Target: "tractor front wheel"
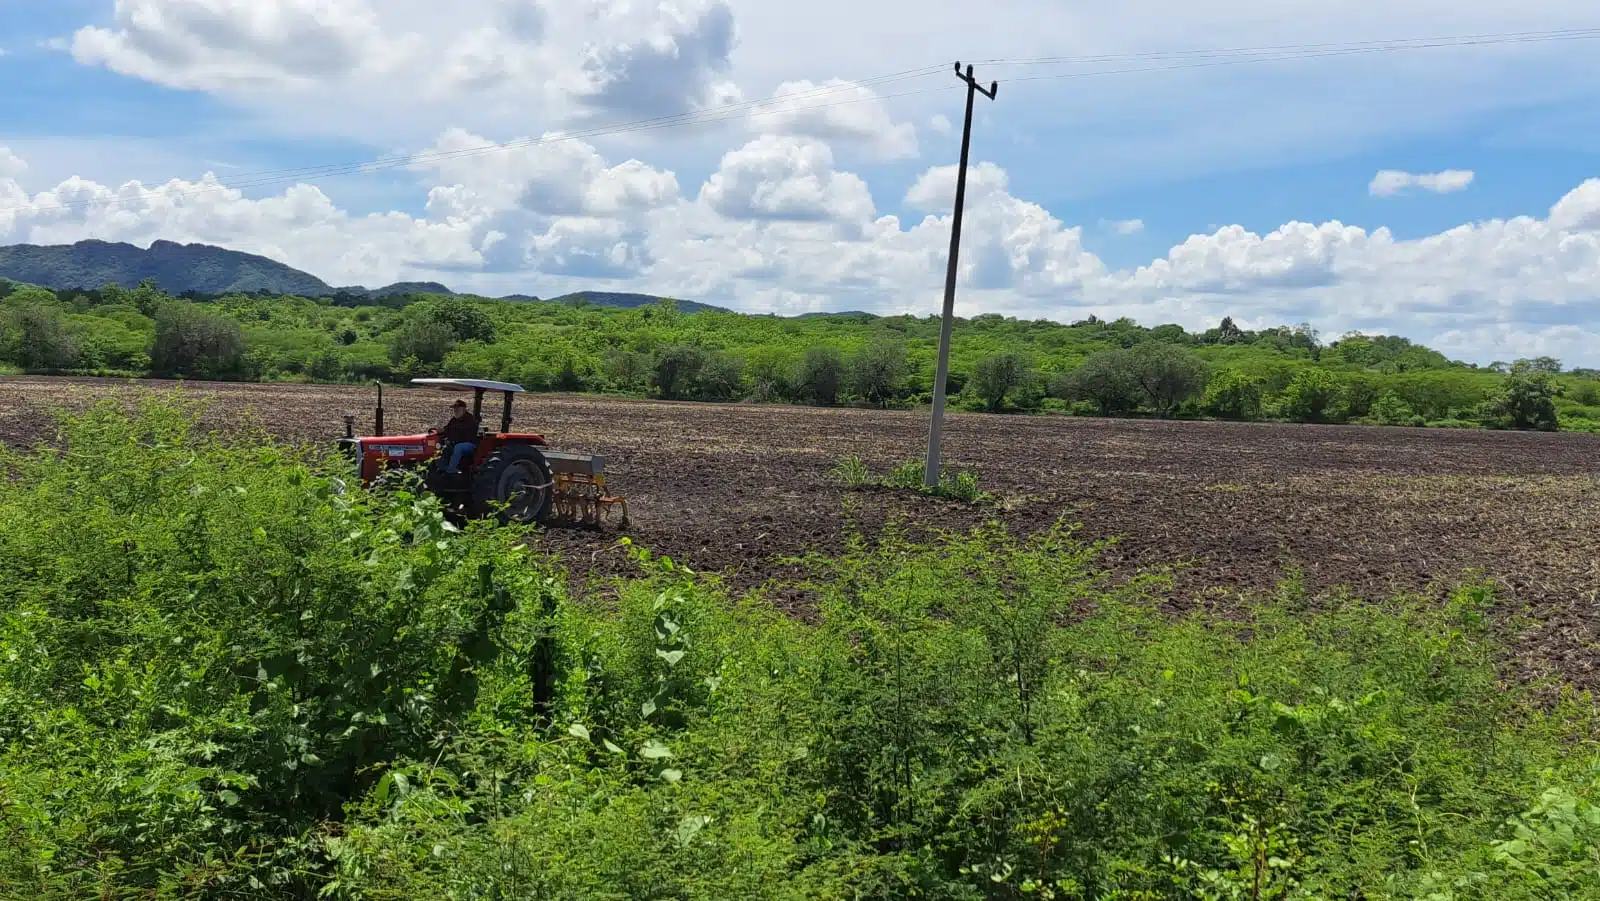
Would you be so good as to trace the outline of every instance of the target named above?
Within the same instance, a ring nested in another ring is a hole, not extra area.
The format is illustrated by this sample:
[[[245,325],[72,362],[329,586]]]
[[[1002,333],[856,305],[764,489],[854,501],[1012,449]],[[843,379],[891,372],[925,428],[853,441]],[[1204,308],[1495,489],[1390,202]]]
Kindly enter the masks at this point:
[[[553,497],[553,477],[548,462],[538,451],[526,446],[511,446],[498,449],[478,468],[473,481],[471,510],[475,518],[497,513],[502,523],[529,523],[544,521],[551,513]]]

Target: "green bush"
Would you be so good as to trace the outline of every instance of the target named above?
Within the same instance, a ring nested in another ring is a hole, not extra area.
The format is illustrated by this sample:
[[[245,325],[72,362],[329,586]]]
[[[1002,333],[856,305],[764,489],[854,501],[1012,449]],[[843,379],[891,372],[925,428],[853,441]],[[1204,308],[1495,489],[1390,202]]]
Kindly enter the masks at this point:
[[[1587,701],[1534,706],[1529,689],[1499,677],[1488,586],[1374,604],[1333,596],[1310,603],[1293,586],[1242,605],[1236,619],[1163,613],[1159,578],[1116,583],[1094,565],[1098,551],[1057,528],[1020,540],[993,526],[924,547],[893,529],[804,562],[816,616],[804,623],[755,598],[737,602],[674,562],[631,547],[637,569],[596,604],[568,598],[558,567],[528,552],[520,529],[451,528],[435,502],[408,494],[370,495],[341,480],[344,467],[256,437],[232,447],[201,435],[181,408],[151,402],[132,420],[108,405],[65,423],[57,451],[4,454],[0,504],[0,886],[26,898],[720,898],[1167,899],[1269,897],[1530,900],[1600,893],[1597,756],[1585,741],[1598,725]]]
[[[1280,408],[1284,417],[1298,422],[1319,423],[1330,421],[1330,415],[1339,407],[1344,387],[1333,374],[1321,369],[1306,368],[1298,371],[1284,390],[1280,399]]]
[[[242,330],[237,320],[206,311],[195,304],[173,302],[164,304],[156,311],[154,319],[154,337],[150,352],[151,370],[156,376],[202,379],[234,379],[245,375],[245,345]]]
[[[907,356],[905,348],[899,342],[883,340],[875,342],[864,348],[851,359],[847,377],[850,392],[862,400],[875,406],[886,408],[903,385],[907,370]]]
[[[1399,395],[1392,391],[1387,392],[1371,405],[1368,412],[1370,419],[1380,425],[1393,426],[1423,426],[1425,422]]]
[[[1192,352],[1171,344],[1155,342],[1149,342],[1135,346],[1128,353],[1127,360],[1132,380],[1149,406],[1159,416],[1168,417],[1179,407],[1204,391],[1209,374],[1203,361]]]
[[[1140,388],[1134,377],[1134,362],[1127,350],[1101,351],[1085,360],[1079,368],[1060,377],[1052,389],[1055,394],[1069,400],[1090,403],[1101,416],[1123,415],[1137,410],[1140,393]]]
[[[79,365],[82,359],[79,344],[68,331],[66,317],[53,297],[45,292],[23,290],[13,293],[0,308],[0,360],[11,363],[25,371],[46,372],[69,370]]]
[[[829,347],[814,347],[808,349],[801,361],[796,383],[800,396],[811,403],[827,406],[837,403],[844,382],[845,365],[838,351]]]
[[[1029,365],[1019,355],[1007,353],[985,358],[979,362],[970,385],[988,412],[999,412],[1004,408],[1008,396],[1025,384],[1030,378]]]
[[[1503,429],[1528,429],[1555,431],[1560,424],[1555,402],[1563,393],[1563,388],[1552,376],[1552,367],[1558,369],[1559,365],[1551,361],[1542,364],[1538,361],[1518,361],[1512,368],[1499,392],[1485,403],[1481,415],[1488,427]]]
[[[1207,385],[1202,406],[1207,414],[1224,419],[1246,421],[1253,421],[1261,418],[1263,394],[1261,382],[1235,369],[1224,369],[1217,373]]]

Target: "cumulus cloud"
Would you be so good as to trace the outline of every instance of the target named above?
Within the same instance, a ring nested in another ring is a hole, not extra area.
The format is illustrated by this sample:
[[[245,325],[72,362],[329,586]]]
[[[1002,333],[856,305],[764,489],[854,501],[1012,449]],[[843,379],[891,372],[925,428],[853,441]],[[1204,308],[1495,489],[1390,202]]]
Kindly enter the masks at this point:
[[[953,209],[958,177],[958,165],[949,165],[931,168],[922,173],[906,194],[905,203],[909,208],[924,212],[947,211]],[[982,203],[986,198],[1007,193],[1009,185],[1009,177],[1005,170],[990,161],[969,166],[966,178],[965,200],[967,204]]]
[[[366,137],[378,126],[401,127],[400,108],[411,118],[480,122],[525,121],[530,109],[546,122],[585,117],[650,118],[721,105],[741,95],[728,76],[737,35],[732,9],[722,0],[573,0],[461,0],[445,5],[403,0],[116,0],[110,24],[83,26],[72,37],[71,49],[76,61],[177,89],[216,93],[292,116],[295,125]],[[309,108],[299,101],[314,90],[319,102]]]
[[[750,127],[759,133],[793,135],[816,138],[835,145],[858,146],[877,159],[886,160],[912,158],[918,155],[917,131],[911,123],[894,121],[882,100],[874,91],[850,81],[833,79],[819,84],[805,80],[782,83],[774,92],[773,101],[761,107],[761,112],[750,118]]]
[[[1440,194],[1457,192],[1465,189],[1473,182],[1475,175],[1471,170],[1451,170],[1433,173],[1415,174],[1397,170],[1380,170],[1369,184],[1369,193],[1374,196],[1387,197],[1413,190],[1419,190]]]
[[[657,17],[645,33],[634,39],[613,40],[591,45],[582,64],[588,87],[578,94],[584,104],[596,110],[642,116],[673,114],[738,98],[738,89],[721,77],[728,71],[735,38],[734,16],[730,7],[721,0],[715,0],[692,12],[668,4],[656,7]],[[615,4],[611,9],[626,10],[628,4]]]
[[[27,163],[4,145],[0,145],[0,180],[20,178],[28,169]]]
[[[832,152],[827,144],[813,139],[770,135],[759,138],[724,156],[719,169],[710,177],[700,192],[700,201],[730,219],[861,223],[874,213],[874,205],[866,183],[857,175],[835,171]]]
[[[632,159],[610,166],[593,146],[560,133],[548,133],[538,138],[517,138],[500,145],[461,129],[452,129],[443,134],[432,147],[414,157],[413,168],[433,171],[446,183],[475,194],[481,206],[497,209],[519,207],[533,213],[555,216],[613,216],[646,210],[673,202],[680,192],[675,175]]]
[[[431,180],[425,213],[351,214],[315,186],[298,185],[270,197],[249,198],[214,178],[112,187],[77,178],[31,195],[15,180],[21,164],[9,153],[0,180],[0,241],[65,242],[91,237],[147,244],[156,238],[213,243],[268,255],[342,285],[438,277],[463,290],[548,294],[585,287],[653,291],[783,314],[836,308],[925,314],[937,309],[949,236],[955,167],[931,167],[907,190],[904,207],[927,213],[912,221],[877,213],[863,180],[837,168],[826,144],[809,138],[767,135],[731,152],[697,191],[684,195],[674,174],[633,159],[615,164],[581,141],[559,141],[474,156],[419,157],[419,170]],[[1307,321],[1329,335],[1355,329],[1403,334],[1476,362],[1547,352],[1577,366],[1600,363],[1600,179],[1588,181],[1556,200],[1545,215],[1472,222],[1412,241],[1338,222],[1291,222],[1265,233],[1230,225],[1189,237],[1146,265],[1115,271],[1081,245],[1081,230],[1011,192],[1007,173],[982,161],[970,173],[957,309],[1066,320],[1095,315],[1206,327],[1226,315],[1257,325]],[[473,150],[483,139],[461,131],[440,136],[438,150]]]
[[[306,87],[321,81],[341,79],[364,67],[380,70],[396,65],[408,53],[407,42],[384,34],[373,8],[363,0],[115,0],[112,28],[88,26],[75,33],[71,49],[76,60],[179,89],[229,89],[268,85]]]
[[[1113,229],[1117,234],[1126,236],[1140,233],[1144,230],[1145,224],[1142,219],[1134,218],[1132,219],[1122,220],[1111,223]]]

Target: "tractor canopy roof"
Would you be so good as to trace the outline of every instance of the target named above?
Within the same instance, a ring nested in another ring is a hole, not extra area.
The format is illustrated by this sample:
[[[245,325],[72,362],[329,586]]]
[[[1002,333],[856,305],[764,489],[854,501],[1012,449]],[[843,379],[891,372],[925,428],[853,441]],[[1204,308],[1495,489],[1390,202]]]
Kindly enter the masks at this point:
[[[414,378],[411,384],[427,387],[432,387],[447,391],[471,391],[480,390],[519,393],[524,391],[523,387],[516,384],[489,380],[445,378]]]

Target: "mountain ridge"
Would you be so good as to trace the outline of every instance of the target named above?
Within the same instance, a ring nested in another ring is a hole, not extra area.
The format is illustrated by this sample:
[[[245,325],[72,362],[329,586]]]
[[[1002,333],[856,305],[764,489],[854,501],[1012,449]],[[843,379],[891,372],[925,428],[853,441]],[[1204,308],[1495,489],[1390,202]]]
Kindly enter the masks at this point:
[[[404,281],[377,288],[358,286],[333,286],[318,277],[265,256],[202,243],[183,244],[158,238],[146,249],[130,243],[89,239],[72,244],[52,245],[18,244],[0,246],[0,278],[58,290],[92,290],[111,285],[132,289],[148,278],[168,294],[224,295],[234,293],[263,293],[307,297],[364,296],[376,299],[409,294],[463,295],[436,281]],[[630,308],[655,304],[666,298],[650,294],[585,290],[548,299],[552,302]],[[686,312],[711,311],[727,312],[724,308],[677,299],[678,307]],[[511,302],[539,302],[540,297],[519,293],[496,299]]]

